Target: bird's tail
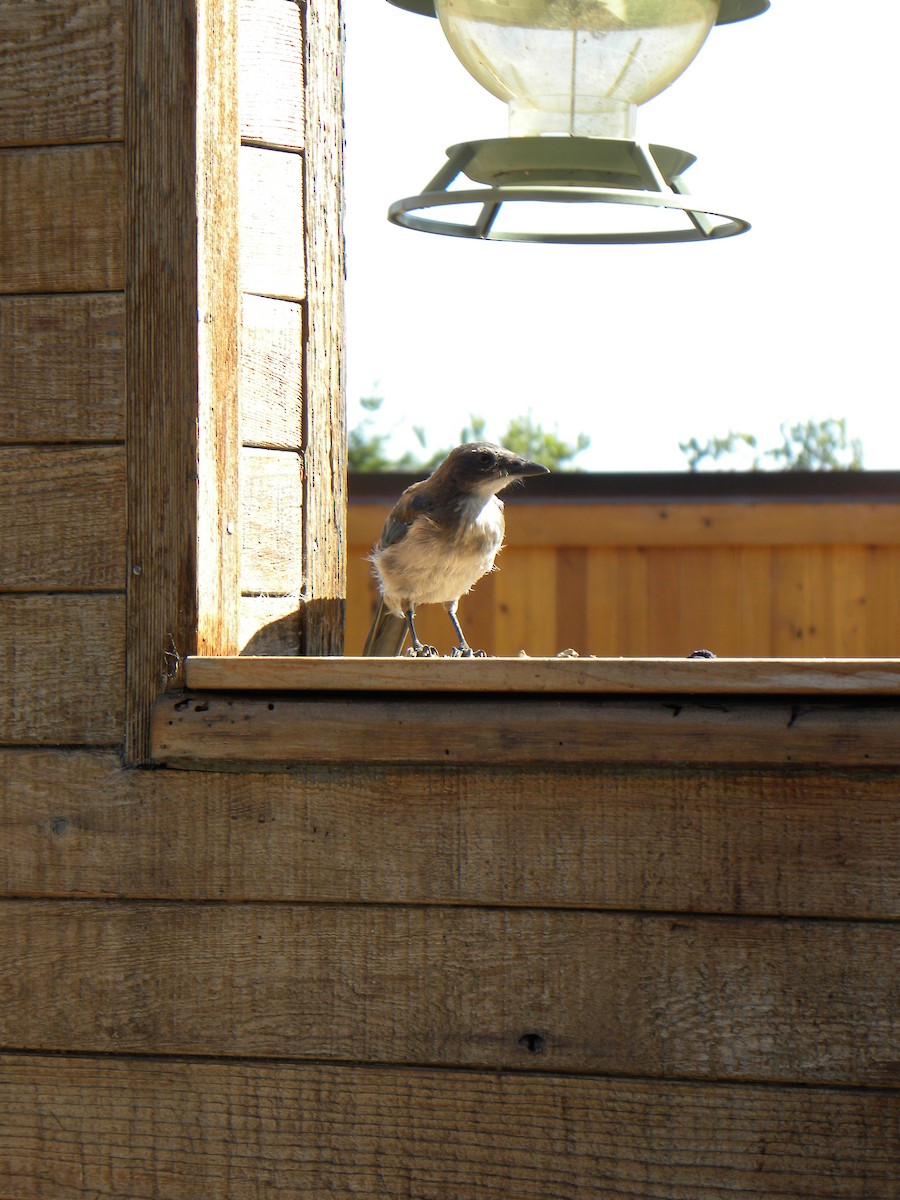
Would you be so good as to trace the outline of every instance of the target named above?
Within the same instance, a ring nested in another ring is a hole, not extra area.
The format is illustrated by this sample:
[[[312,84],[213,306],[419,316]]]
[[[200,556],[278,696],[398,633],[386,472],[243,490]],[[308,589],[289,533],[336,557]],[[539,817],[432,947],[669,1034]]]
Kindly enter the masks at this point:
[[[377,610],[363,650],[363,656],[380,656],[387,657],[398,656],[402,653],[403,645],[406,639],[408,628],[405,618],[389,611],[382,599]]]

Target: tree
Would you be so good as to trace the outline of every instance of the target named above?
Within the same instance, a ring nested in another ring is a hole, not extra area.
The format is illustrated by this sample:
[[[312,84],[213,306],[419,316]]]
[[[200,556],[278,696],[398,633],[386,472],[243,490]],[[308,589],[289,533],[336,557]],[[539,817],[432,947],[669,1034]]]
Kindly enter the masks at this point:
[[[810,419],[793,425],[783,424],[781,428],[782,444],[760,452],[754,456],[750,468],[754,471],[767,470],[863,470],[863,446],[859,439],[848,439],[845,419],[828,418],[823,420]],[[723,437],[712,437],[703,446],[696,437],[679,444],[691,471],[697,471],[706,459],[713,463],[739,453],[745,448],[756,450],[759,443],[755,435],[731,431]]]
[[[366,417],[348,433],[348,465],[350,470],[371,472],[397,470],[412,470],[421,465],[416,457],[407,453],[398,460],[395,456],[390,455],[386,448],[392,432],[377,433],[373,427],[375,422],[373,417]],[[371,396],[359,399],[361,406],[369,413],[377,413],[383,403],[384,398],[380,396]]]
[[[483,440],[496,441],[522,456],[541,463],[551,470],[576,470],[571,461],[590,445],[590,437],[579,432],[574,443],[568,443],[555,433],[546,430],[528,413],[510,421],[504,434],[498,438],[487,435],[487,419],[471,414],[469,422],[460,432],[459,443]],[[452,446],[428,453],[426,431],[421,427],[413,427],[422,449],[422,457],[407,453],[398,459],[389,455],[385,447],[391,435],[375,431],[373,418],[367,417],[350,432],[348,440],[349,469],[364,471],[395,470],[431,470],[446,457]],[[361,399],[361,404],[368,412],[376,413],[383,402],[383,396]]]

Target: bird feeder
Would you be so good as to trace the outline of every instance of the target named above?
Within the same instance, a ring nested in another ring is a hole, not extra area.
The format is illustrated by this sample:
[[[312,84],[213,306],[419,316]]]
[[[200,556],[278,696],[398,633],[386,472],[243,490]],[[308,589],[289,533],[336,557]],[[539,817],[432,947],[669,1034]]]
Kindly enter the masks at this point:
[[[743,233],[750,223],[692,199],[683,182],[683,174],[697,159],[685,150],[635,140],[637,107],[666,89],[693,61],[714,25],[734,22],[763,13],[767,0],[392,0],[397,7],[438,19],[455,54],[476,81],[509,106],[509,138],[463,142],[449,148],[446,161],[420,194],[392,203],[388,220],[409,229],[486,240],[567,243],[641,243],[709,240]],[[637,212],[656,214],[639,228],[598,231],[504,229],[498,219],[504,207],[536,204],[625,206],[637,225]],[[464,210],[476,213],[471,222],[453,218]]]

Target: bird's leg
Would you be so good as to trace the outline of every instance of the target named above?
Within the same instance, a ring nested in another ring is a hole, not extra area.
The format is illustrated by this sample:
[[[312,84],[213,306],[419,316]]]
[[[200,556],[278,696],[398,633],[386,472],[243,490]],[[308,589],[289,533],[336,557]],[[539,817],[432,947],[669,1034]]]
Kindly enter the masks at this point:
[[[434,647],[425,645],[420,642],[415,629],[413,609],[411,607],[406,610],[405,615],[412,640],[411,654],[416,657],[438,657],[438,652]]]
[[[458,644],[452,652],[452,657],[481,657],[485,656],[483,652],[476,652],[471,649],[466,640],[457,616],[457,601],[446,603],[445,608],[457,634]]]

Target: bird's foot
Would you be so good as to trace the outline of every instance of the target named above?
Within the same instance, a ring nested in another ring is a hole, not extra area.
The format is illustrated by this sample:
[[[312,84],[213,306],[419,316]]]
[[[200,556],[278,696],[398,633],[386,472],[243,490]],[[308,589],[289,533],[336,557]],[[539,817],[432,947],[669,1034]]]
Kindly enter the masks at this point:
[[[474,650],[467,645],[463,646],[457,646],[452,649],[451,653],[451,657],[456,658],[487,658],[486,652],[482,650]]]
[[[411,657],[432,658],[440,657],[438,650],[433,646],[420,644],[409,647],[406,652],[407,656]]]

